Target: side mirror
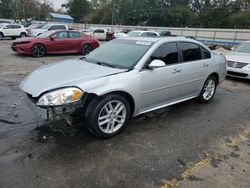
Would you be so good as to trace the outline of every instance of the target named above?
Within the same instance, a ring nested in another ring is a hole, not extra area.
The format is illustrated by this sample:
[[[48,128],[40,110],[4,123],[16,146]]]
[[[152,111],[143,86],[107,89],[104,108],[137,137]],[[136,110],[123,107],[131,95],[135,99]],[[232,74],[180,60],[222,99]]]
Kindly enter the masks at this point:
[[[152,61],[148,66],[148,68],[152,70],[152,69],[164,67],[167,65],[161,60],[156,59]]]
[[[50,38],[49,36],[50,40],[54,41],[55,40],[55,36],[50,36]]]

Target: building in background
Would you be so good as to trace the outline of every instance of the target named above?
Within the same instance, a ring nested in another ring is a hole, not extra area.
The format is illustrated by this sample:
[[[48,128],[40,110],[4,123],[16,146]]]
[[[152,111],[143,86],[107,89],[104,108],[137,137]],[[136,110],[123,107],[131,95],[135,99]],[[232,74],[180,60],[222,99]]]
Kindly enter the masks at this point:
[[[54,13],[50,13],[47,18],[46,20],[52,22],[60,22],[69,23],[73,23],[74,21],[74,19],[69,15]]]

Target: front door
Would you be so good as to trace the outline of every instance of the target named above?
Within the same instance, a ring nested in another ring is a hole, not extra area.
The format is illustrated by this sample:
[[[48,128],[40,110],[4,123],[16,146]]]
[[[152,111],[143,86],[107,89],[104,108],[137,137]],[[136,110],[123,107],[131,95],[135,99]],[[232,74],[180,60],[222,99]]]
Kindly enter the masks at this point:
[[[164,61],[166,65],[165,67],[157,68],[151,70],[147,68],[147,63],[144,68],[140,73],[142,81],[141,95],[141,99],[140,106],[141,111],[144,111],[155,106],[160,106],[158,105],[164,104],[174,99],[178,93],[180,80],[177,79],[180,72],[179,58],[178,51],[176,43],[166,43],[158,48],[153,54],[149,60],[148,65],[152,60],[157,59]]]
[[[59,31],[61,32],[57,32],[52,36],[51,37],[51,41],[50,39],[47,43],[47,51],[50,53],[64,53],[69,51],[68,45],[69,41],[68,40],[68,36],[67,31]]]

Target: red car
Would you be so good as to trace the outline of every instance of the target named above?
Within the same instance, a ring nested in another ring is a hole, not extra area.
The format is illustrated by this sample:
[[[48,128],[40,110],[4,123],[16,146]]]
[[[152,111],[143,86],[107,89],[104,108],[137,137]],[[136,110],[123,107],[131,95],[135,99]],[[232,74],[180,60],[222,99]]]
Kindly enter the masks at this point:
[[[77,31],[67,31],[63,30],[65,31],[50,31],[43,33],[40,35],[36,37],[32,38],[24,38],[16,40],[12,43],[12,50],[20,54],[28,55],[32,55],[34,57],[41,57],[47,54],[60,54],[79,53],[85,55],[87,54],[96,48],[100,46],[97,40],[89,36],[84,34]]]

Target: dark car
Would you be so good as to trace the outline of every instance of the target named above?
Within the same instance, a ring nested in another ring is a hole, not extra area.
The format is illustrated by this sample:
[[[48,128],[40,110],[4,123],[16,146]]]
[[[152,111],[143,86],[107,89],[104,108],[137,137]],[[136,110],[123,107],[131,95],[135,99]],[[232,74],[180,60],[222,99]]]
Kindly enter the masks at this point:
[[[31,55],[34,57],[41,57],[47,54],[60,54],[79,53],[85,55],[87,54],[94,49],[100,46],[97,40],[91,37],[77,31],[68,31],[64,30],[62,31],[50,31],[43,33],[40,35],[36,37],[30,38],[25,38],[17,40],[15,40],[12,44],[12,50],[18,53],[26,55]]]

